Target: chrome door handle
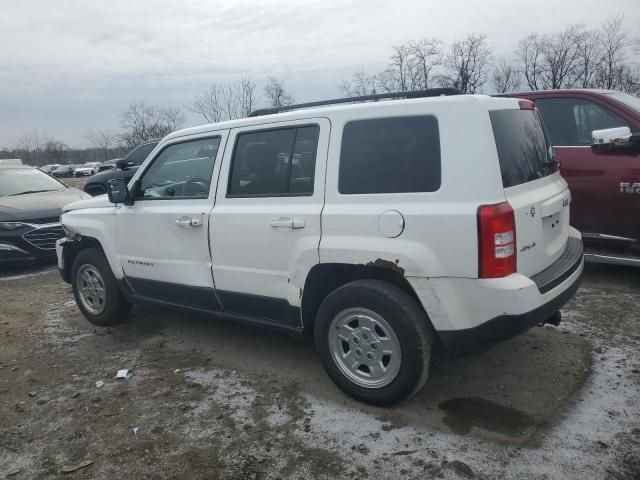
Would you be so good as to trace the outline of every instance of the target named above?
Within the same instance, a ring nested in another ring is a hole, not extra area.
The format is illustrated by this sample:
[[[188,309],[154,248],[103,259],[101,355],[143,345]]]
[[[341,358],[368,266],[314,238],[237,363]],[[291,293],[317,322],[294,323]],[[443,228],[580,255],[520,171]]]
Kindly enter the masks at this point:
[[[305,227],[305,220],[298,220],[292,219],[288,217],[281,217],[271,221],[270,225],[275,228],[280,228],[299,229]]]
[[[191,218],[186,216],[184,216],[177,219],[176,220],[176,225],[182,228],[188,229],[202,226],[202,221],[198,219]]]

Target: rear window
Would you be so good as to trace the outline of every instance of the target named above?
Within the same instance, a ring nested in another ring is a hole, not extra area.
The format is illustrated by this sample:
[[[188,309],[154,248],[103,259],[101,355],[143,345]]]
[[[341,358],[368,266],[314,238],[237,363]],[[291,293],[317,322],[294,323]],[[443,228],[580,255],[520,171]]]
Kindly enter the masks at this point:
[[[498,110],[489,112],[498,154],[504,188],[515,186],[548,176],[558,170],[558,165],[553,156],[538,113],[534,110]]]
[[[344,194],[366,194],[420,192],[432,192],[439,189],[441,181],[441,167],[439,133],[437,119],[432,116],[413,116],[351,121],[344,127],[341,150],[339,174],[339,193]]]

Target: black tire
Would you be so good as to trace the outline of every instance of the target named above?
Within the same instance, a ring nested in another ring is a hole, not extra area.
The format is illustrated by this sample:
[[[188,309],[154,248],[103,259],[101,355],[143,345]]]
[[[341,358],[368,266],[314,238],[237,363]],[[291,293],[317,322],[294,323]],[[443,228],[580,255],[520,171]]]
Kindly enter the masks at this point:
[[[331,292],[323,301],[317,313],[314,329],[314,339],[316,347],[326,371],[339,388],[349,395],[365,403],[381,406],[389,406],[411,397],[419,391],[427,381],[433,341],[433,337],[427,316],[414,298],[396,286],[379,280],[359,280],[347,284]],[[361,386],[343,373],[333,355],[330,331],[333,320],[351,309],[363,308],[375,312],[392,328],[400,346],[401,354],[400,367],[392,381],[384,386],[376,387]]]
[[[132,306],[125,298],[120,289],[104,254],[100,248],[92,247],[83,250],[78,253],[74,260],[72,268],[72,287],[75,299],[78,306],[87,320],[96,325],[103,326],[112,326],[126,321]],[[86,269],[87,265],[99,273],[106,299],[103,303],[103,309],[97,313],[90,311],[83,301],[79,292],[80,282],[78,275],[81,269]]]

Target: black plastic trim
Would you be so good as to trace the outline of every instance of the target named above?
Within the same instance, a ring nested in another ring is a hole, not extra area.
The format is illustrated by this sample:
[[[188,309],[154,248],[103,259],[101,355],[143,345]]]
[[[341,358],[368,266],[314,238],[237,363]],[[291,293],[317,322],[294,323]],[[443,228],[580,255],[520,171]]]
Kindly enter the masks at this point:
[[[581,264],[583,259],[583,245],[581,239],[570,237],[567,242],[567,246],[563,254],[551,266],[531,277],[531,280],[535,282],[540,292],[544,294],[556,287],[572,275]]]
[[[302,326],[300,308],[292,306],[284,299],[226,291],[217,290],[217,293],[223,306],[224,312],[236,313],[264,319],[277,323],[300,327]]]
[[[342,98],[318,101],[278,107],[261,109],[256,110],[250,113],[249,117],[253,117],[279,113],[292,110],[306,108],[331,105],[349,103],[368,101],[403,98],[407,99],[412,98],[420,98],[453,95],[458,95],[462,93],[459,89],[452,87],[442,87],[416,91],[400,92],[394,92]]]
[[[188,286],[152,280],[129,277],[125,277],[119,281],[121,290],[127,299],[134,303],[149,303],[174,308],[216,315],[225,318],[259,325],[270,326],[296,332],[302,332],[300,308],[291,305],[283,299],[216,290],[212,288]]]
[[[577,291],[580,285],[582,277],[582,272],[570,286],[556,297],[545,304],[529,312],[517,315],[501,315],[473,328],[460,330],[442,331],[437,332],[448,353],[457,356],[462,356],[485,350],[498,343],[522,333],[552,317],[557,311],[570,301]]]
[[[182,305],[208,311],[220,311],[222,308],[217,298],[215,290],[211,288],[184,285],[152,280],[133,277],[126,277],[134,296],[144,299],[159,301],[175,305]]]

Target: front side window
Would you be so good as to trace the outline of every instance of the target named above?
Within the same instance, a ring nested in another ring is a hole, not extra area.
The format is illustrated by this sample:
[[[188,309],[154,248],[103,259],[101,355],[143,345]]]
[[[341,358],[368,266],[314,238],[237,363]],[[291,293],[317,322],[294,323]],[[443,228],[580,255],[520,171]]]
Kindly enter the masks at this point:
[[[628,122],[609,110],[593,102],[577,98],[547,98],[536,100],[536,104],[541,114],[554,146],[589,146],[591,142],[591,133],[595,130],[629,126]]]
[[[238,135],[234,151],[228,190],[228,195],[236,197],[313,195],[313,189],[316,151],[319,133],[319,126],[307,126],[242,133]]]
[[[386,193],[431,192],[439,190],[441,182],[441,166],[439,132],[437,119],[433,115],[360,120],[347,123],[344,128],[341,149],[339,173],[339,193],[344,194],[367,194]]]
[[[168,146],[160,152],[142,176],[137,198],[144,199],[202,198],[208,198],[213,169],[219,146],[220,137],[209,138],[185,142]]]

